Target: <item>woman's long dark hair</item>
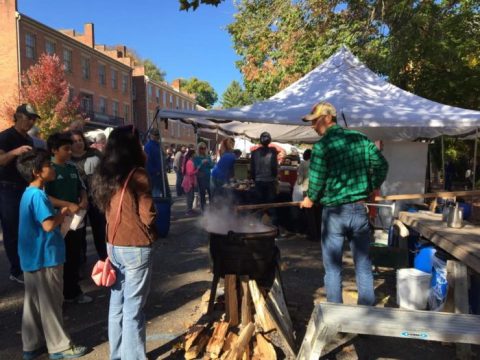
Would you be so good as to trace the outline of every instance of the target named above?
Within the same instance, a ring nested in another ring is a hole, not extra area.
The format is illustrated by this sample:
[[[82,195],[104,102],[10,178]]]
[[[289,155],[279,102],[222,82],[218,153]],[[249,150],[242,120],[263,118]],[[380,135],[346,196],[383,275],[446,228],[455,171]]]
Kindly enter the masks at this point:
[[[108,139],[103,157],[93,176],[92,183],[92,192],[93,198],[96,204],[101,210],[106,211],[109,207],[111,199],[115,193],[123,184],[131,170],[137,167],[145,167],[145,156],[141,145],[138,131],[132,126],[125,126],[114,129],[111,133]]]

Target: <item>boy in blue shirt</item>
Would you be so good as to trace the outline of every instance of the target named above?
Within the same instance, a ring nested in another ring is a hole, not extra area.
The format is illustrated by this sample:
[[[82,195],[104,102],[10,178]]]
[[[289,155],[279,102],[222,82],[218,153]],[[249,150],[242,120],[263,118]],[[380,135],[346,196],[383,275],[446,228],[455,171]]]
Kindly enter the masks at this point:
[[[73,345],[63,326],[62,310],[63,296],[63,264],[65,260],[65,248],[64,241],[59,228],[69,210],[65,207],[56,213],[53,208],[44,189],[46,183],[55,179],[56,174],[51,164],[49,154],[42,150],[33,150],[21,155],[17,160],[17,169],[21,175],[29,184],[21,197],[19,216],[19,229],[18,250],[21,267],[24,273],[25,291],[22,325],[23,359],[30,360],[37,358],[44,352],[44,345],[46,341],[50,359],[77,358],[86,354],[86,347]]]
[[[54,180],[45,185],[45,189],[53,206],[58,209],[65,207],[69,209],[72,214],[76,213],[81,209],[87,209],[88,205],[88,201],[86,189],[79,175],[75,164],[70,162],[72,151],[72,141],[70,133],[53,133],[47,140],[48,147],[53,156],[52,163],[56,176]],[[92,298],[84,294],[79,284],[79,271],[82,254],[82,247],[86,238],[86,228],[82,227],[76,230],[69,230],[65,237],[65,244],[66,256],[64,268],[64,288],[63,292],[65,302],[74,302],[82,304],[91,302]]]

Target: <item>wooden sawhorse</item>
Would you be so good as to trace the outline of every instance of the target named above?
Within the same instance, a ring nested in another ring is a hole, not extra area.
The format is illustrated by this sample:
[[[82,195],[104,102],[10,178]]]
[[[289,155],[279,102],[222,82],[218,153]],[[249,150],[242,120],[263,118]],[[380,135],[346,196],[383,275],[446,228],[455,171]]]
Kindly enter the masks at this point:
[[[389,308],[384,308],[356,305],[348,305],[328,303],[322,303],[315,306],[305,334],[297,360],[318,360],[323,354],[325,347],[338,332],[392,337],[407,338],[423,340],[472,344],[480,344],[480,316],[467,314],[456,314],[426,311],[417,311]]]

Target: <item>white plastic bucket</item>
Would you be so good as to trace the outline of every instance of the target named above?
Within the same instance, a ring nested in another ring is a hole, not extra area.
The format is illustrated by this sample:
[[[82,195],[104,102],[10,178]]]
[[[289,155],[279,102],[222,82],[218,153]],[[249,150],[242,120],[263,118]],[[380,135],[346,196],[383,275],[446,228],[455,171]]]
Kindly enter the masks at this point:
[[[429,295],[431,278],[431,274],[419,270],[414,268],[397,269],[397,302],[401,309],[402,308],[413,310],[423,310],[426,308]]]

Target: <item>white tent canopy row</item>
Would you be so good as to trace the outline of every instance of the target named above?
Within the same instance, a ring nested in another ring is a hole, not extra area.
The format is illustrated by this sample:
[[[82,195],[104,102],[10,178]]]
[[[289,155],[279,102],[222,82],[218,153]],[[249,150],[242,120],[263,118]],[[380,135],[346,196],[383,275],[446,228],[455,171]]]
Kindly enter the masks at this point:
[[[257,139],[262,131],[269,131],[275,140],[285,142],[310,142],[318,139],[318,135],[305,123],[301,119],[304,115],[310,112],[314,104],[320,101],[330,101],[337,109],[337,116],[339,124],[362,131],[373,139],[392,140],[413,140],[419,138],[432,138],[442,135],[457,135],[475,131],[480,125],[480,111],[469,110],[450,106],[431,101],[403,90],[389,83],[369,69],[346,48],[342,47],[338,52],[333,55],[322,64],[291,85],[267,100],[237,108],[204,111],[162,110],[158,115],[163,118],[192,120],[199,126],[219,127],[223,130]]]

